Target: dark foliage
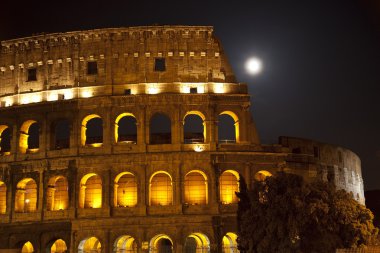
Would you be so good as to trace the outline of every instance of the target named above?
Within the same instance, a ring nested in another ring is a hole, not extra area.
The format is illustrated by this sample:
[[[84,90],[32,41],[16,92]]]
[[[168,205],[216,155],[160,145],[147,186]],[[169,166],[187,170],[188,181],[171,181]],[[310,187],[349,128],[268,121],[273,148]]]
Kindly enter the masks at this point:
[[[346,191],[336,189],[333,185],[322,182],[306,183],[301,176],[290,174],[280,173],[273,177],[269,177],[263,182],[255,182],[252,190],[248,190],[244,181],[241,182],[241,189],[238,195],[240,199],[238,213],[239,236],[238,241],[239,248],[242,252],[265,253],[332,253],[338,248],[348,248],[366,245],[370,236],[377,234],[378,230],[373,225],[373,215],[370,210],[356,202]]]

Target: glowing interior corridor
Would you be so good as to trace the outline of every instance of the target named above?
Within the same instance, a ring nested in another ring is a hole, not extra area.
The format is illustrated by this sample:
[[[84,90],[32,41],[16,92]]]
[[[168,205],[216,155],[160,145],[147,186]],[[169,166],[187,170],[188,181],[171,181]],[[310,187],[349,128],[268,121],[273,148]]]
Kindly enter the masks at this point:
[[[118,207],[131,207],[136,206],[137,202],[137,184],[135,176],[131,173],[127,172],[123,172],[118,175],[115,179],[114,186],[115,206]]]
[[[167,205],[171,205],[173,202],[173,189],[171,176],[167,173],[162,171],[161,172],[157,172],[151,177],[150,182],[150,205],[154,206],[157,205],[163,206]]]
[[[228,171],[224,171],[220,177],[220,199],[222,204],[230,204],[237,203],[238,199],[235,193],[239,191],[239,175],[236,171],[230,170],[226,170]]]

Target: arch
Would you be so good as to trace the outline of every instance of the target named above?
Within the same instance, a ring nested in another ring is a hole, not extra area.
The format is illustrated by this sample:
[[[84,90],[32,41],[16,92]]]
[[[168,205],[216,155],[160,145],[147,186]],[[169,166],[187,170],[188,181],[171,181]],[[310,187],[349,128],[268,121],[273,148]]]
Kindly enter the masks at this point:
[[[37,185],[35,181],[31,178],[25,178],[18,182],[18,183],[16,187],[15,204],[15,212],[33,212],[37,210]]]
[[[265,180],[267,177],[271,177],[272,175],[271,173],[265,170],[262,170],[258,171],[256,174],[255,172],[254,178],[255,180],[260,182],[265,181]]]
[[[239,253],[239,251],[237,247],[237,235],[234,233],[229,232],[223,237],[222,242],[222,252],[225,253]]]
[[[131,113],[122,113],[116,118],[115,123],[115,142],[118,143],[136,144],[137,142],[137,121],[135,116]]]
[[[66,242],[61,239],[59,239],[55,241],[54,242],[52,245],[48,247],[47,252],[50,253],[66,253],[67,251],[67,247]]]
[[[173,251],[173,243],[172,239],[168,236],[164,234],[159,234],[155,236],[150,240],[149,248],[149,252],[152,253],[172,253]]]
[[[185,182],[184,188],[185,196],[185,202],[192,205],[199,204],[207,204],[208,202],[208,187],[207,176],[201,171],[197,170],[193,170],[186,174],[184,182]]]
[[[230,204],[237,203],[238,199],[235,193],[239,191],[239,174],[235,171],[231,170],[227,170],[222,173],[219,180],[220,184],[220,200],[222,204]]]
[[[34,248],[31,242],[29,241],[24,244],[23,245],[22,250],[21,248],[21,253],[32,253],[34,252]]]
[[[37,152],[39,148],[39,126],[36,120],[26,120],[22,125],[20,129],[19,146],[19,148],[20,152],[24,154],[28,152],[33,153]]]
[[[8,155],[10,154],[11,146],[11,133],[10,128],[6,125],[0,125],[0,155]]]
[[[171,122],[170,118],[166,115],[162,113],[156,113],[151,117],[150,122],[150,144],[171,144]]]
[[[56,150],[65,149],[70,148],[70,124],[69,120],[65,119],[61,119],[54,121],[51,125],[51,149]]]
[[[68,182],[66,178],[67,177],[60,176],[57,176],[50,178],[48,185],[47,192],[47,210],[51,211],[62,210],[66,210],[68,207],[69,203]]]
[[[206,253],[210,252],[210,242],[207,236],[201,233],[193,233],[187,237],[185,241],[184,250],[185,253]]]
[[[133,173],[127,172],[123,172],[116,176],[114,183],[114,203],[115,207],[129,207],[136,206],[137,202],[137,181]]]
[[[79,203],[79,207],[82,208],[101,208],[102,206],[102,181],[99,175],[98,175],[94,173],[90,173],[84,176],[83,176],[80,182]]]
[[[90,114],[92,115],[88,115],[82,120],[81,131],[81,145],[84,146],[89,145],[94,147],[98,147],[102,145],[103,141],[103,128],[102,123],[103,125],[102,119],[99,115],[95,114]],[[89,122],[92,125],[88,126]]]
[[[190,111],[185,114],[183,121],[184,125],[184,143],[204,143],[206,138],[206,132],[205,117],[202,112],[196,111]]]
[[[90,237],[83,240],[79,243],[78,249],[78,253],[101,253],[101,244],[97,237]]]
[[[224,111],[219,114],[218,121],[218,142],[221,143],[238,143],[240,140],[240,132],[239,119],[237,115],[234,112],[230,111]],[[231,132],[233,131],[234,133]]]
[[[158,171],[152,175],[150,179],[149,192],[149,204],[152,206],[161,206],[172,205],[173,203],[173,190],[172,179],[169,173],[168,173],[164,171]]]
[[[114,253],[137,253],[138,246],[136,240],[131,236],[128,235],[124,235],[117,238],[114,244]]]
[[[4,182],[0,181],[0,214],[4,214],[6,213],[7,201],[7,188]]]

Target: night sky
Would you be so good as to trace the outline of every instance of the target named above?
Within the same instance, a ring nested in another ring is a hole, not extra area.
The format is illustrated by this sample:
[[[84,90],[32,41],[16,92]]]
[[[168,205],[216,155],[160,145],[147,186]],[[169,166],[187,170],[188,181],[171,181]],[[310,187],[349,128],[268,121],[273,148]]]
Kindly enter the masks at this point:
[[[380,2],[376,0],[320,0],[294,1],[290,0],[210,1],[149,1],[144,0],[104,1],[14,1],[10,3],[5,0],[0,6],[0,40],[10,39],[45,32],[60,32],[99,28],[158,24],[203,25],[212,25],[221,41],[237,76],[238,81],[248,83],[252,101],[252,111],[263,143],[276,143],[278,136],[283,135],[308,138],[343,146],[352,150],[361,157],[365,189],[380,189],[380,14]],[[249,76],[244,69],[244,62],[251,56],[258,56],[264,63],[264,70],[259,76]]]

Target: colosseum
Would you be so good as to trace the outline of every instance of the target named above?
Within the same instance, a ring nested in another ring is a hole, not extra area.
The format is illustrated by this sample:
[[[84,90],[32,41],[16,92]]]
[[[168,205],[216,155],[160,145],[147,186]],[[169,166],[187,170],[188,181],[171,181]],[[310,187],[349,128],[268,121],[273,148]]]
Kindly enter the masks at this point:
[[[239,178],[243,176],[250,187],[253,182],[281,171],[302,175],[306,180],[321,179],[332,182],[351,193],[360,203],[364,203],[360,159],[351,150],[310,140],[280,136],[278,144],[261,144],[251,113],[250,95],[246,84],[237,82],[220,43],[210,26],[153,26],[149,27],[114,28],[40,35],[0,42],[0,252],[51,252],[158,253],[175,252],[198,253],[237,253],[236,217],[237,199],[235,193],[239,188]]]

